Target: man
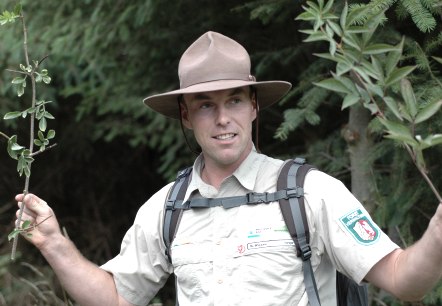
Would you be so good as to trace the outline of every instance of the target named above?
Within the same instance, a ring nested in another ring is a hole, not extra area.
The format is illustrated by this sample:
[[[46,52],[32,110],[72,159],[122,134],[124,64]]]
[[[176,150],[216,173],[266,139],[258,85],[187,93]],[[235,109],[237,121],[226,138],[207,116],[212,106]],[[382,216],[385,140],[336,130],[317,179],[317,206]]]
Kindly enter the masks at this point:
[[[132,226],[124,238],[120,254],[100,268],[83,258],[75,247],[60,231],[55,216],[39,223],[54,214],[50,207],[42,200],[33,195],[17,195],[16,200],[26,205],[23,219],[38,224],[28,239],[39,249],[57,274],[62,284],[74,299],[82,305],[146,305],[164,284],[169,275],[174,272],[177,278],[177,294],[180,305],[308,305],[303,280],[302,265],[292,245],[286,243],[290,239],[277,203],[241,206],[228,209],[221,207],[188,210],[183,213],[177,233],[171,247],[172,264],[168,260],[162,235],[164,205],[171,183],[152,196],[140,209]],[[218,33],[208,32],[196,40],[184,53],[179,64],[180,89],[146,98],[145,103],[154,110],[166,116],[182,120],[183,125],[193,132],[203,152],[194,163],[192,177],[184,199],[201,197],[214,198],[241,195],[251,192],[274,192],[279,169],[284,162],[257,153],[252,140],[252,123],[256,119],[259,107],[264,108],[277,101],[287,93],[291,85],[281,81],[257,82],[250,72],[250,60],[247,51],[235,41]],[[435,285],[442,275],[442,204],[437,210],[421,240],[406,250],[400,249],[375,225],[363,207],[339,181],[319,171],[313,170],[308,173],[304,186],[307,216],[311,235],[312,263],[323,305],[336,305],[335,268],[358,282],[368,281],[405,300],[418,300]]]

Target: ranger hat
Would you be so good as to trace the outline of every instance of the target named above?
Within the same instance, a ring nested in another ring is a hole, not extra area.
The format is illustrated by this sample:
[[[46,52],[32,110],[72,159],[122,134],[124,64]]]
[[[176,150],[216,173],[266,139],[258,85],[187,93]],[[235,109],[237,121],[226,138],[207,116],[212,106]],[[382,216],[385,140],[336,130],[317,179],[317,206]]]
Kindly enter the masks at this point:
[[[280,99],[290,90],[291,86],[290,82],[280,81],[265,81],[257,82],[255,78],[251,73],[251,66],[250,57],[245,48],[235,41],[221,34],[209,31],[197,39],[183,54],[179,63],[178,72],[180,83],[180,89],[160,94],[153,95],[144,99],[144,103],[155,111],[172,118],[179,120],[180,116],[178,102],[178,95],[221,90],[246,86],[252,86],[257,89],[259,96],[259,105],[261,109],[266,107],[276,102]]]

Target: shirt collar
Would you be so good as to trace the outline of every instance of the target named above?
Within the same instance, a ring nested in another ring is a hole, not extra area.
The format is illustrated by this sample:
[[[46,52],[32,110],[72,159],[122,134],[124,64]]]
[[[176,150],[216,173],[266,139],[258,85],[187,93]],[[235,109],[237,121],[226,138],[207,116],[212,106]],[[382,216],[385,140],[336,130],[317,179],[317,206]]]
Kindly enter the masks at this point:
[[[255,184],[257,175],[259,170],[259,166],[260,154],[256,150],[254,146],[249,154],[246,158],[241,164],[234,172],[232,176],[236,178],[241,185],[248,190],[253,191]],[[201,153],[196,159],[193,166],[192,175],[192,179],[187,189],[185,199],[188,199],[191,194],[197,189],[203,196],[206,194],[212,194],[215,189],[214,187],[207,184],[202,180],[201,175],[201,171],[204,165],[204,159]]]

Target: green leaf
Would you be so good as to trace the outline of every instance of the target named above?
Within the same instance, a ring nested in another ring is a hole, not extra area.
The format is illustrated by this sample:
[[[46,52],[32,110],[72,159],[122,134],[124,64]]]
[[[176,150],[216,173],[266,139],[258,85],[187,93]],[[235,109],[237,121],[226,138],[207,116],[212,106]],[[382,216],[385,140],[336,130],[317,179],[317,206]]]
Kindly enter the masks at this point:
[[[30,168],[28,163],[26,163],[24,168],[23,169],[26,177],[30,177],[31,173]]]
[[[348,12],[348,4],[346,0],[340,17],[340,25],[344,32],[346,31],[347,25],[346,20]]]
[[[295,19],[296,20],[298,20],[311,21],[316,19],[315,15],[312,14],[312,12],[306,11],[304,11],[304,12],[298,15]]]
[[[394,84],[404,78],[413,71],[416,67],[417,66],[407,66],[399,68],[392,69],[394,70],[390,74],[386,76],[385,84],[386,86],[390,86]]]
[[[433,59],[439,63],[442,64],[442,58],[440,57],[432,56]]]
[[[19,151],[25,148],[25,147],[22,146],[16,143],[12,143],[11,146],[11,150],[14,151]]]
[[[325,40],[328,41],[328,36],[321,32],[316,32],[312,34],[311,34],[305,39],[302,41],[307,42],[321,41]]]
[[[412,118],[416,116],[418,109],[416,98],[412,87],[410,82],[405,78],[401,79],[401,93],[407,107],[407,109]]]
[[[39,130],[41,131],[45,131],[47,127],[47,121],[45,117],[42,117],[39,122]]]
[[[368,90],[369,88],[370,92],[371,92],[378,96],[382,98],[384,97],[384,93],[381,86],[376,85],[372,84],[366,84]]]
[[[416,124],[420,123],[428,119],[438,112],[442,105],[442,100],[441,100],[434,102],[427,105],[422,109],[420,110],[416,116],[415,121]]]
[[[346,62],[342,61],[338,61],[337,65],[336,66],[336,73],[339,77],[340,76],[346,73],[352,69],[353,67],[353,65],[350,65]]]
[[[415,146],[417,145],[417,142],[412,135],[408,127],[404,124],[384,119],[380,118],[379,117],[379,121],[386,127],[387,131],[390,135],[387,137],[389,138],[398,140],[406,143],[410,145]]]
[[[48,119],[55,119],[55,117],[50,113],[46,111],[44,114],[44,117]]]
[[[377,105],[376,104],[371,102],[370,100],[369,102],[367,102],[363,103],[363,106],[369,110],[371,114],[371,115],[375,115],[375,114],[379,113],[379,109]]]
[[[8,234],[8,241],[10,241],[14,239],[20,234],[21,230],[16,228],[17,229],[15,229]]]
[[[353,35],[350,35],[350,34],[343,37],[343,42],[359,51],[361,51],[362,50],[359,42],[357,38]]]
[[[22,230],[26,230],[29,229],[30,225],[31,225],[31,221],[29,220],[25,220],[27,221],[24,221],[21,227]]]
[[[18,17],[20,14],[21,16],[22,9],[22,5],[19,3],[18,2],[14,8],[14,14]]]
[[[14,119],[20,117],[22,114],[23,113],[19,111],[15,111],[13,112],[9,112],[5,114],[3,119],[6,120]]]
[[[25,82],[25,78],[21,77],[16,77],[10,82],[13,84],[21,84]]]
[[[11,158],[16,159],[18,158],[18,152],[11,149],[14,144],[17,144],[17,135],[13,135],[13,137],[12,135],[8,141],[7,150],[7,151]]]
[[[56,133],[55,134],[55,130],[52,129],[48,131],[47,136],[46,138],[48,139],[52,139],[54,138]]]
[[[439,144],[442,144],[442,134],[436,134],[434,135],[430,135],[428,136],[424,139],[422,139],[420,135],[416,135],[416,138],[419,143],[419,148],[422,150],[426,149]]]
[[[45,76],[43,77],[43,81],[45,84],[49,84],[51,81],[51,77],[47,76]]]
[[[402,52],[405,38],[403,37],[401,41],[397,46],[396,44],[397,51],[390,52],[387,57],[385,67],[385,73],[386,75],[390,75],[393,70],[398,64],[402,56]]]
[[[43,143],[42,141],[38,139],[34,139],[34,144],[39,147],[40,147],[44,144]]]
[[[380,43],[378,44],[372,44],[366,47],[362,52],[362,53],[366,55],[381,54],[386,53],[392,51],[397,51],[397,48],[398,47],[387,44]]]
[[[22,83],[22,86],[18,86],[16,90],[17,90],[17,96],[20,97],[24,94],[25,84],[27,83]]]
[[[43,131],[38,131],[38,136],[39,140],[44,141],[45,138],[42,132]]]
[[[330,79],[326,79],[319,82],[314,83],[314,85],[327,89],[331,91],[349,94],[351,94],[351,92],[343,83],[339,81],[334,78],[328,78]]]
[[[341,37],[343,34],[342,30],[338,24],[333,21],[329,20],[328,19],[327,23],[329,26],[333,31],[335,33],[339,36]]]
[[[391,97],[387,96],[388,97],[384,97],[383,99],[387,106],[392,112],[399,120],[403,121],[403,119],[401,115],[396,101]]]
[[[342,105],[341,110],[345,110],[344,109],[349,107],[359,102],[360,100],[360,96],[353,94],[350,94],[346,95],[343,101]]]

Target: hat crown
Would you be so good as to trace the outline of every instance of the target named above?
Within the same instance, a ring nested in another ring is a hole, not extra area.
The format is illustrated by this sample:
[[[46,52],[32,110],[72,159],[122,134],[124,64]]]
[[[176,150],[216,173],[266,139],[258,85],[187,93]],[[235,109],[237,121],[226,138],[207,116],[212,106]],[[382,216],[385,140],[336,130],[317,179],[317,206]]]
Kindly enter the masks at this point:
[[[249,55],[245,48],[235,41],[221,34],[215,32],[209,31],[196,40],[183,54],[180,60],[178,71],[180,82],[180,88],[186,88],[193,85],[208,82],[222,80],[241,80],[248,81],[253,79],[250,73],[251,64]]]

